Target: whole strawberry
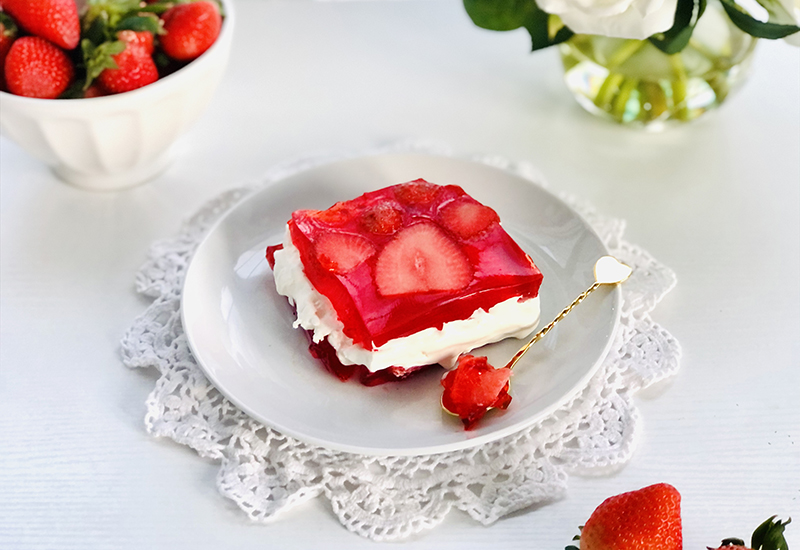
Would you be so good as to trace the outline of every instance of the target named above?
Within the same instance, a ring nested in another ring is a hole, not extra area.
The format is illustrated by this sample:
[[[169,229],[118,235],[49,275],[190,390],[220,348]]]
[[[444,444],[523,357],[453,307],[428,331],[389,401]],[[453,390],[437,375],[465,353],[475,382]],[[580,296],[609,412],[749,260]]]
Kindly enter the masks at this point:
[[[6,90],[5,81],[3,71],[6,57],[18,33],[17,27],[13,20],[4,12],[0,12],[0,90]]]
[[[102,89],[110,93],[120,93],[133,90],[155,82],[158,78],[158,71],[151,55],[153,51],[153,35],[146,31],[123,30],[116,35],[125,46],[121,52],[111,56],[114,63],[99,74],[97,81]]]
[[[680,512],[680,495],[676,489],[669,484],[661,483],[608,498],[597,507],[580,532],[580,550],[640,550],[647,549],[670,550],[682,550],[682,526]]]
[[[186,4],[179,4],[169,9],[162,17],[165,34],[160,37],[161,47],[166,55],[177,61],[189,61],[198,57],[208,49],[216,40],[220,32],[222,21],[217,4],[212,1],[197,1]]]
[[[32,34],[43,38],[64,49],[71,50],[78,45],[80,38],[80,24],[77,6],[74,0],[3,0],[3,9],[17,20],[18,24],[24,29]]]
[[[68,87],[74,76],[74,68],[72,63],[63,51],[46,40],[35,36],[19,37],[12,45],[5,60],[5,77],[8,90],[13,94],[35,98],[54,99],[61,95]]]
[[[786,525],[791,522],[791,518],[784,522],[780,520],[775,521],[776,516],[772,516],[763,522],[752,534],[750,546],[746,546],[744,540],[733,538],[724,539],[718,548],[708,547],[708,550],[788,550],[788,545],[783,534]]]

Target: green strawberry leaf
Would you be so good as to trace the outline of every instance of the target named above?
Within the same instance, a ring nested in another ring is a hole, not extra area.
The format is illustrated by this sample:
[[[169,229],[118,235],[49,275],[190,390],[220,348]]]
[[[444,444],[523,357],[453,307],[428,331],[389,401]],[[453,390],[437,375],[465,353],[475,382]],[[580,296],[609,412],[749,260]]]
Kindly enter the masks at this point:
[[[175,2],[170,1],[168,2],[156,2],[145,6],[138,9],[139,13],[151,13],[159,15],[164,13],[176,5]]]
[[[731,538],[727,538],[722,540],[720,546],[738,546],[745,547],[745,542],[741,539],[733,537]]]
[[[118,67],[112,56],[120,53],[125,50],[126,44],[121,41],[105,42],[97,46],[88,39],[84,39],[81,44],[84,57],[84,63],[86,67],[86,79],[83,88],[84,91],[89,88],[93,80],[99,76],[106,69],[116,69]]]
[[[673,26],[663,33],[659,33],[651,37],[650,42],[666,54],[671,55],[680,52],[689,42],[696,24],[700,17],[705,11],[707,0],[678,0],[675,18]]]
[[[172,62],[168,56],[161,51],[156,51],[154,55],[153,54],[153,59],[158,69],[162,69],[167,68]]]
[[[84,39],[88,39],[96,46],[113,38],[111,30],[108,25],[106,18],[98,17],[92,21],[92,22],[83,33]]]
[[[748,13],[733,0],[722,0],[722,4],[731,21],[739,28],[746,33],[758,38],[775,39],[783,38],[800,30],[797,25],[776,23],[768,21],[764,22],[757,20]]]
[[[156,14],[137,14],[125,16],[116,26],[114,30],[131,30],[139,32],[144,31],[152,33],[153,35],[164,34],[163,24]]]
[[[780,520],[774,521],[776,516],[772,516],[766,520],[753,532],[751,540],[751,548],[754,550],[788,550],[788,545],[783,534],[786,526],[791,522],[791,518],[784,522]]]
[[[59,99],[79,99],[84,97],[84,93],[83,84],[80,80],[75,80],[59,97]]]
[[[103,19],[110,28],[115,28],[119,22],[127,15],[134,13],[139,10],[139,0],[88,0],[88,8],[84,18],[84,28],[88,28],[98,18]]]
[[[3,27],[3,31],[2,34],[7,37],[11,37],[15,36],[18,32],[18,28],[15,21],[7,14],[4,12],[0,11],[0,23]]]

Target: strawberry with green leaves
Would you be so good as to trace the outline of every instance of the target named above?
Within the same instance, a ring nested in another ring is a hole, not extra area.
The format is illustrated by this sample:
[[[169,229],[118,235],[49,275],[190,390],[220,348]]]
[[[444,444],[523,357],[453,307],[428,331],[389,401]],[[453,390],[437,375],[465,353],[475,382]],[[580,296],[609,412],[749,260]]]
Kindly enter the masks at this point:
[[[788,545],[783,534],[786,526],[791,522],[791,518],[784,522],[774,519],[778,516],[772,516],[763,522],[752,534],[750,546],[746,546],[745,542],[741,539],[733,538],[724,539],[719,547],[716,548],[708,547],[708,550],[788,550]]]
[[[162,15],[164,33],[160,38],[161,47],[166,55],[177,61],[189,61],[198,57],[207,50],[216,40],[221,30],[222,20],[218,6],[215,2],[203,0],[184,4],[178,4],[171,8]]]
[[[87,82],[96,75],[98,83],[102,89],[109,93],[119,93],[135,90],[158,80],[158,70],[152,56],[154,50],[152,33],[145,31],[122,30],[117,33],[117,42],[105,42],[89,53],[89,61],[87,61]],[[87,44],[87,50],[91,50],[91,46]]]
[[[594,511],[576,539],[580,539],[580,550],[640,550],[647,549],[670,550],[683,550],[682,525],[680,511],[681,498],[677,489],[667,483],[660,483],[637,490],[610,497],[600,504]],[[574,546],[569,546],[566,550],[579,550]]]
[[[47,40],[59,47],[68,50],[74,49],[78,45],[80,38],[80,23],[77,6],[75,0],[3,0],[3,10],[15,18],[19,25],[29,33]]]
[[[134,90],[156,81],[160,75],[153,59],[155,47],[155,36],[163,31],[160,18],[156,14],[143,11],[143,5],[137,0],[91,0],[84,21],[84,38],[81,43],[86,75],[83,87],[84,91],[92,90],[95,80],[100,90],[111,94]]]
[[[73,79],[75,72],[72,62],[64,51],[42,38],[35,36],[24,36],[14,41],[5,60],[4,74],[8,90],[14,94],[33,98],[54,99],[60,96],[68,87]]]

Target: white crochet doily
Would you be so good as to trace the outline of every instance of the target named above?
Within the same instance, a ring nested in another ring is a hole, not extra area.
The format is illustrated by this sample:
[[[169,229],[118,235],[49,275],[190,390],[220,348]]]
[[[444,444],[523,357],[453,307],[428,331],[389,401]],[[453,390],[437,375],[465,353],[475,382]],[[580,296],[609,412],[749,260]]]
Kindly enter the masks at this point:
[[[169,438],[221,463],[216,483],[222,494],[235,501],[252,520],[266,522],[300,502],[323,495],[330,500],[333,512],[347,529],[372,540],[398,540],[439,524],[451,509],[458,508],[485,525],[507,514],[560,497],[566,489],[568,474],[602,472],[625,463],[631,457],[640,422],[632,397],[636,392],[677,372],[681,350],[677,341],[650,318],[649,313],[676,282],[675,274],[640,248],[623,240],[624,221],[605,218],[572,197],[562,197],[596,229],[611,253],[634,268],[633,276],[623,287],[620,325],[610,352],[585,389],[551,416],[517,434],[471,449],[418,457],[375,457],[355,455],[308,445],[278,432],[246,416],[212,386],[194,360],[183,331],[180,318],[182,281],[191,257],[210,225],[248,192],[313,166],[355,155],[325,155],[298,160],[272,169],[260,183],[227,191],[211,201],[185,223],[178,236],[154,243],[136,279],[137,290],[155,300],[135,321],[120,344],[123,360],[128,367],[155,367],[161,375],[147,401],[146,428],[152,434]],[[530,165],[514,163],[493,156],[476,159],[542,184],[541,176]],[[448,154],[441,146],[413,142],[369,153],[407,151]]]

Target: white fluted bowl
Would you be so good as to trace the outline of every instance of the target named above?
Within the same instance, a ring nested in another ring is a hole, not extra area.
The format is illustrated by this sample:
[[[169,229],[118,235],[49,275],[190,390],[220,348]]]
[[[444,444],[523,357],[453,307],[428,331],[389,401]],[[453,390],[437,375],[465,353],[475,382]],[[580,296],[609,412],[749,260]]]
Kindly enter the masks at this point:
[[[235,20],[232,0],[222,0],[225,16],[220,34],[210,49],[186,66],[154,83],[130,92],[96,98],[55,100],[28,98],[0,92],[0,128],[3,134],[18,144],[30,154],[48,164],[61,179],[82,188],[101,190],[112,190],[133,186],[151,179],[163,170],[171,160],[173,144],[204,111],[223,75],[229,56]]]

